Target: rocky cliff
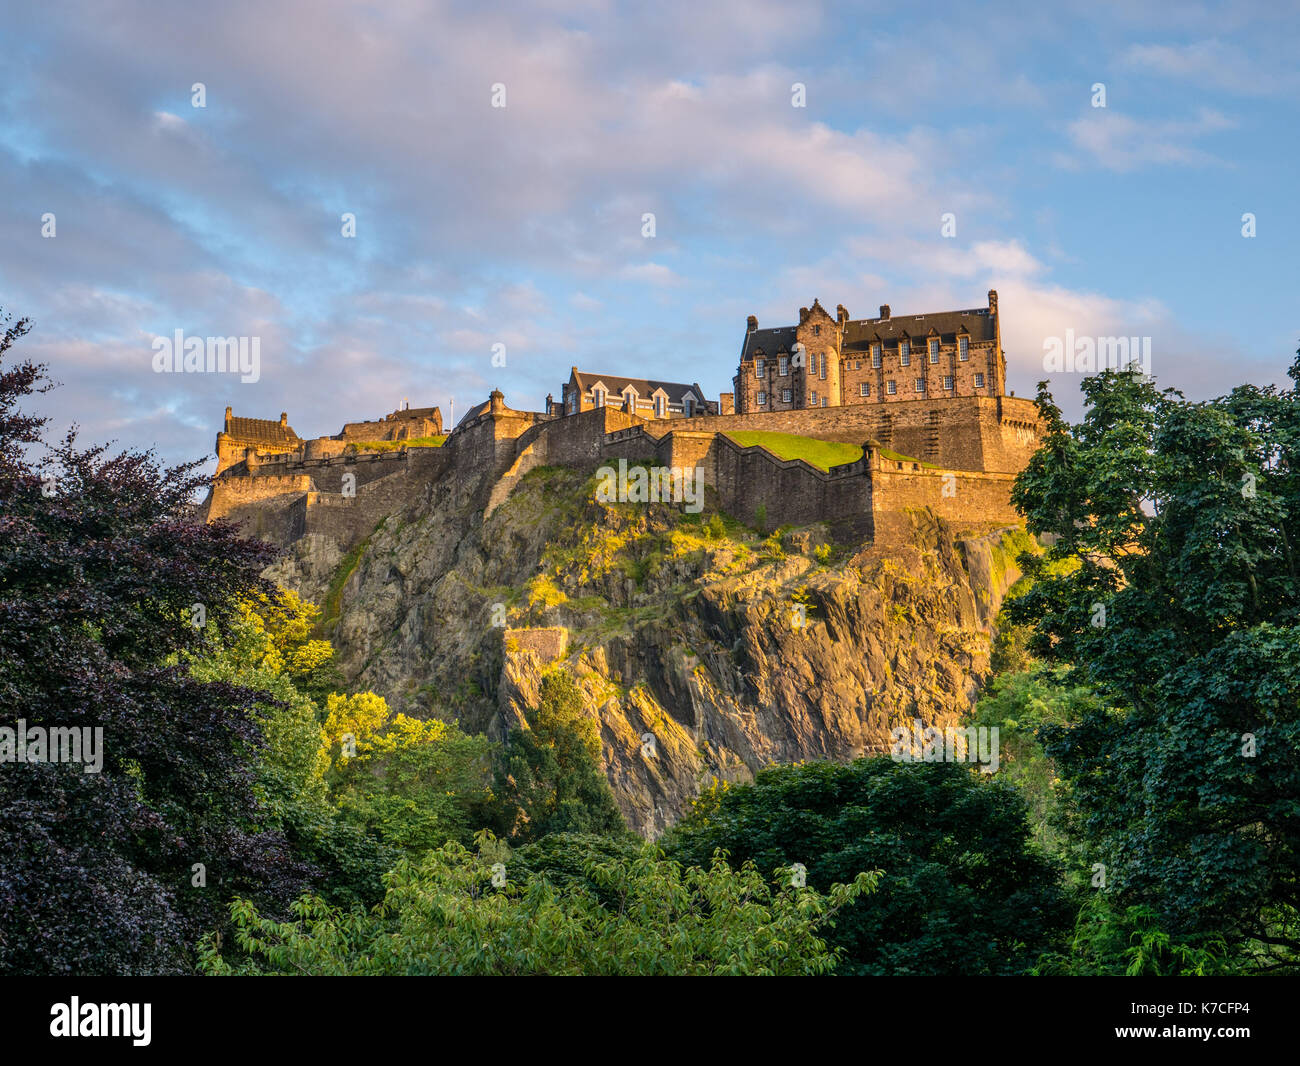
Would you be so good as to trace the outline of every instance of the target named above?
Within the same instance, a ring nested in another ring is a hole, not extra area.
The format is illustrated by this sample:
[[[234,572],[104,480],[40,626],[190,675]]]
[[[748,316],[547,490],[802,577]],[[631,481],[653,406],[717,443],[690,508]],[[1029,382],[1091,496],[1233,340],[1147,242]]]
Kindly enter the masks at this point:
[[[560,668],[576,677],[601,725],[605,768],[627,822],[648,837],[660,833],[714,779],[745,779],[766,762],[848,758],[889,748],[889,729],[917,718],[936,726],[957,725],[987,672],[992,622],[1007,588],[1018,577],[1013,558],[1029,541],[1018,531],[966,536],[926,512],[908,513],[909,533],[887,549],[831,543],[818,525],[764,535],[710,510],[690,516],[669,505],[598,504],[592,478],[554,466],[532,471],[484,518],[487,482],[435,481],[424,498],[384,522],[346,556],[323,537],[303,537],[269,574],[325,607],[326,627],[350,683],[379,692],[405,713],[459,719],[463,727],[498,737],[521,725],[544,670]]]

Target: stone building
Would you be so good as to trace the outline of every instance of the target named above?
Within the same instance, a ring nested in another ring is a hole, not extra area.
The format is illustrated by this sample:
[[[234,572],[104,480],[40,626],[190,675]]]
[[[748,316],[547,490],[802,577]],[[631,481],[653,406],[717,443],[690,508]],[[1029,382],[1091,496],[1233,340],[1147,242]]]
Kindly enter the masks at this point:
[[[658,419],[725,413],[730,413],[730,395],[724,393],[719,401],[708,401],[698,383],[691,384],[643,379],[581,371],[572,366],[570,379],[562,386],[562,397],[558,406],[548,397],[549,413],[572,415],[602,407],[612,407],[643,418]]]
[[[815,299],[811,308],[801,308],[798,325],[759,329],[756,316],[749,316],[738,369],[733,381],[735,413],[749,414],[800,409],[979,396],[998,397],[1005,395],[1005,359],[1001,346],[996,290],[988,291],[988,307],[893,317],[889,305],[881,305],[877,318],[853,320],[842,304],[833,317]]]
[[[233,416],[232,406],[225,409],[224,429],[216,436],[217,473],[244,459],[250,449],[257,454],[279,454],[297,451],[303,446],[303,441],[287,423],[287,413],[282,412],[278,422],[266,419]]]

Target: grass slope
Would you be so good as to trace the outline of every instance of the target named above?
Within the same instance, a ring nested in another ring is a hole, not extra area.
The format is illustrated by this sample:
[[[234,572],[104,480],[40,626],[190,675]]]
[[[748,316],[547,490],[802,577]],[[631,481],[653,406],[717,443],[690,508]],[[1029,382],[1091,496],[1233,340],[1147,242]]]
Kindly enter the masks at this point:
[[[863,447],[845,443],[824,441],[797,435],[766,431],[728,431],[725,435],[742,447],[757,445],[764,448],[781,459],[800,459],[826,472],[833,466],[840,465],[858,460],[863,456]]]

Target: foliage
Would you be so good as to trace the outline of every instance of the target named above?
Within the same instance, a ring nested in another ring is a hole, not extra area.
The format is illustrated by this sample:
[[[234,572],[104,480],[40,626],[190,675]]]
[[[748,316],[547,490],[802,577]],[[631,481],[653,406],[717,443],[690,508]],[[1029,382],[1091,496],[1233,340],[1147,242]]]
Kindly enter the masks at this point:
[[[388,845],[414,855],[454,839],[466,843],[489,815],[491,760],[491,746],[485,737],[466,735],[457,726],[438,720],[422,720],[390,712],[385,701],[371,692],[352,696],[330,695],[324,735],[333,764],[329,776],[333,801],[348,819]]]
[[[764,870],[803,864],[809,885],[822,889],[861,870],[881,869],[877,890],[845,910],[828,940],[843,951],[840,974],[1009,974],[1025,972],[1040,952],[1049,948],[1069,917],[1056,868],[1029,843],[1024,805],[1012,787],[953,763],[897,763],[885,756],[843,765],[816,763],[761,769],[753,783],[711,790],[664,839],[668,855],[690,864],[721,849]]]
[[[105,447],[80,448],[72,431],[36,466],[27,456],[39,439],[43,420],[18,413],[22,399],[45,388],[43,368],[27,361],[0,373],[0,704],[31,727],[102,728],[103,768],[87,774],[81,764],[45,762],[5,765],[0,776],[0,824],[4,825],[5,857],[0,876],[0,971],[25,974],[170,973],[187,970],[190,946],[224,919],[228,899],[250,895],[277,912],[305,888],[309,871],[290,856],[283,836],[270,830],[257,800],[255,758],[266,744],[255,716],[256,694],[228,683],[196,679],[174,663],[181,652],[200,652],[211,640],[209,628],[190,624],[195,604],[205,605],[209,625],[233,619],[239,597],[257,593],[270,549],[241,539],[229,524],[196,522],[191,499],[205,481],[196,463],[161,470],[150,452],[110,455]],[[22,320],[7,327],[0,344],[0,357],[28,331]],[[206,886],[195,885],[195,863],[206,869]]]
[[[402,861],[389,877],[387,898],[379,911],[341,910],[307,897],[298,903],[295,922],[278,923],[262,916],[243,900],[232,905],[238,947],[253,960],[231,965],[210,942],[204,952],[204,968],[211,973],[398,975],[781,975],[827,973],[836,960],[818,934],[842,909],[870,891],[875,879],[865,872],[823,894],[811,888],[773,887],[751,863],[734,869],[717,855],[707,869],[682,867],[659,856],[649,845],[633,855],[583,863],[583,880],[559,885],[544,877],[493,886],[491,861],[453,842],[414,861]],[[611,901],[605,906],[586,883],[595,885]]]
[[[1044,956],[1034,968],[1035,975],[1060,976],[1209,976],[1233,973],[1223,938],[1211,935],[1201,947],[1177,942],[1158,925],[1156,912],[1150,907],[1137,904],[1117,911],[1104,894],[1091,895],[1080,911],[1076,929],[1066,951]]]
[[[1006,607],[1013,621],[1032,627],[1031,652],[1066,668],[1065,680],[1092,688],[1099,701],[1071,725],[1044,727],[1045,748],[1068,782],[1094,862],[1104,863],[1117,908],[1146,907],[1176,944],[1199,945],[1219,935],[1248,968],[1295,969],[1300,943],[1296,920],[1300,900],[1300,641],[1295,550],[1300,520],[1300,391],[1242,386],[1214,402],[1190,403],[1135,373],[1107,371],[1083,382],[1087,411],[1079,426],[1067,425],[1043,385],[1037,402],[1048,431],[1043,446],[1016,481],[1013,497],[1034,533],[1052,533],[1057,541],[1041,559],[1024,559],[1034,584]],[[1300,381],[1300,360],[1289,373]]]
[[[597,721],[584,713],[582,692],[569,674],[557,670],[545,675],[541,680],[539,706],[526,714],[527,727],[512,731],[496,773],[496,826],[513,843],[527,843],[549,833],[568,832],[615,834],[627,832],[600,763],[600,739]]]

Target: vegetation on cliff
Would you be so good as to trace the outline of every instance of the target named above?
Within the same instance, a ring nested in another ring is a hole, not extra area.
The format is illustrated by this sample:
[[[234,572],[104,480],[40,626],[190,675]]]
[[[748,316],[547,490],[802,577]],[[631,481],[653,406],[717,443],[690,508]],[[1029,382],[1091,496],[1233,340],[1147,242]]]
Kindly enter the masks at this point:
[[[589,478],[566,469],[534,471],[491,517],[465,492],[464,514],[454,509],[387,522],[353,556],[333,556],[321,588],[338,622],[323,640],[319,608],[261,578],[270,552],[223,523],[196,524],[191,501],[200,479],[191,467],[161,470],[151,456],[84,449],[70,435],[34,462],[42,423],[19,409],[44,383],[41,366],[20,362],[0,374],[0,696],[19,720],[0,729],[0,971],[66,975],[92,973],[815,973],[1209,974],[1294,972],[1300,963],[1300,358],[1291,372],[1296,389],[1252,388],[1196,405],[1131,373],[1104,372],[1084,384],[1088,412],[1069,427],[1044,390],[1039,404],[1050,431],[1042,450],[1015,484],[1030,533],[964,539],[923,513],[911,516],[917,537],[888,555],[832,543],[816,528],[756,532],[710,510],[597,503]],[[897,723],[951,721],[995,670],[969,720],[1001,734],[1001,769],[991,777],[968,765],[854,759]],[[507,643],[499,625],[565,625],[572,640],[556,665]],[[78,729],[77,754],[53,759],[44,730]],[[1013,572],[1011,553],[1025,575],[1009,595],[995,641],[986,626]],[[693,810],[656,845],[628,832],[627,821],[649,836],[700,793]],[[374,590],[430,586],[446,594],[430,606]],[[6,319],[0,357],[28,331]],[[341,640],[365,654],[336,662]],[[384,693],[367,678],[401,677]]]

